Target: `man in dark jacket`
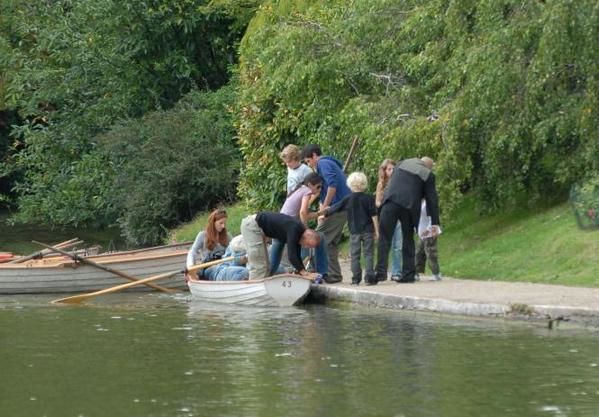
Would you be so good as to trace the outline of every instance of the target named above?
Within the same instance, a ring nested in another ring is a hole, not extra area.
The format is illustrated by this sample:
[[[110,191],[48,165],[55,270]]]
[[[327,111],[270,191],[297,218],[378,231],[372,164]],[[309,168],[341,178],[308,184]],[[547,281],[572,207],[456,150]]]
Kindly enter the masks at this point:
[[[387,275],[388,256],[394,230],[398,220],[401,222],[403,239],[402,244],[402,277],[395,282],[402,283],[411,283],[415,281],[415,254],[414,231],[419,222],[422,199],[426,200],[427,210],[432,222],[431,236],[438,236],[440,223],[439,218],[438,197],[435,184],[435,177],[432,172],[433,160],[427,156],[421,159],[413,158],[401,161],[394,170],[384,194],[380,214],[380,235],[378,245],[378,255],[376,271],[377,280],[383,280]]]

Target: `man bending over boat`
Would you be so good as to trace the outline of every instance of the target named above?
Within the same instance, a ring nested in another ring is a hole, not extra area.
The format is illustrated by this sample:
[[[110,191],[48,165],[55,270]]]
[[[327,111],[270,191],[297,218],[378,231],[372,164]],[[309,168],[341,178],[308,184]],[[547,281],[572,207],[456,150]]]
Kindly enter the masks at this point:
[[[261,279],[267,277],[270,270],[266,245],[266,238],[276,239],[286,244],[289,262],[295,269],[297,274],[313,279],[317,278],[318,274],[306,271],[301,258],[301,247],[316,248],[320,242],[320,234],[308,228],[298,219],[285,214],[272,212],[260,212],[242,219],[241,232],[244,238],[248,259],[250,279]]]

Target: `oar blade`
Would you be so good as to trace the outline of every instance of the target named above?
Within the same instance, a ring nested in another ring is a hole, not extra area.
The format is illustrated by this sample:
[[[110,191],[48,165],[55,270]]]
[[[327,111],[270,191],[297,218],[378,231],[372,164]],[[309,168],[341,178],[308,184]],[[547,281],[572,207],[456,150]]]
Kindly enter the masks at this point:
[[[81,303],[87,298],[89,298],[85,296],[88,294],[80,294],[82,295],[78,295],[57,299],[50,302],[53,304],[61,303],[70,304],[77,304]]]

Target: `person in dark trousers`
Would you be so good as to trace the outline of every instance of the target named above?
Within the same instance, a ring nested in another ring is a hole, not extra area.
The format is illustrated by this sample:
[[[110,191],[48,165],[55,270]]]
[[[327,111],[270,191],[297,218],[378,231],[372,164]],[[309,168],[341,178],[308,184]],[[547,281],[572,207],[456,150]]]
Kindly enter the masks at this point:
[[[440,229],[438,198],[435,182],[435,177],[432,172],[433,160],[427,156],[421,159],[413,158],[401,161],[395,168],[384,194],[380,214],[380,232],[376,273],[377,280],[384,280],[387,276],[388,257],[390,246],[397,221],[401,221],[402,233],[402,276],[395,282],[402,283],[415,283],[415,254],[414,231],[419,223],[422,199],[426,200],[428,214],[431,218],[431,237],[438,236]]]
[[[320,203],[319,212],[340,201],[347,195],[352,194],[346,183],[346,177],[343,171],[341,162],[330,156],[323,156],[320,146],[316,144],[309,144],[304,147],[302,151],[302,157],[305,163],[323,178],[322,188],[320,194]],[[342,281],[342,274],[338,256],[338,246],[342,237],[342,232],[347,219],[343,213],[335,213],[322,220],[320,219],[315,230],[323,234],[326,242],[328,261],[328,276],[324,278],[326,282],[330,284],[337,283]]]
[[[362,279],[361,255],[363,250],[366,269],[365,279],[366,285],[377,285],[374,270],[374,243],[378,236],[378,219],[374,196],[364,193],[368,186],[367,178],[363,172],[355,172],[349,175],[347,183],[352,193],[344,198],[339,202],[319,213],[327,216],[342,211],[346,211],[350,234],[352,285],[359,285]]]
[[[270,271],[266,243],[266,237],[276,239],[287,245],[289,262],[298,274],[315,280],[319,274],[306,272],[301,256],[301,247],[315,248],[320,244],[320,234],[306,227],[299,219],[281,213],[269,212],[260,212],[246,217],[241,222],[241,231],[246,247],[249,266],[249,279],[259,279],[267,277]]]

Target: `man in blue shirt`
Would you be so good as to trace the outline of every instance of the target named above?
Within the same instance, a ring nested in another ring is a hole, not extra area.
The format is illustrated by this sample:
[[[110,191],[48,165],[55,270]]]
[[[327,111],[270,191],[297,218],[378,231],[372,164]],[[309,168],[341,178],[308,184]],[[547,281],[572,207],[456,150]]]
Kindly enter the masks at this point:
[[[343,171],[341,162],[330,156],[323,156],[320,146],[316,144],[309,144],[304,147],[302,153],[302,157],[305,163],[309,165],[313,170],[321,176],[323,180],[322,187],[320,194],[320,206],[319,211],[324,210],[340,201],[352,192],[346,184],[346,177]],[[346,215],[342,212],[338,212],[324,219],[320,219],[316,231],[323,233],[326,243],[329,269],[325,281],[328,283],[336,283],[342,281],[342,275],[338,257],[338,246],[341,239],[343,228],[346,222]]]

